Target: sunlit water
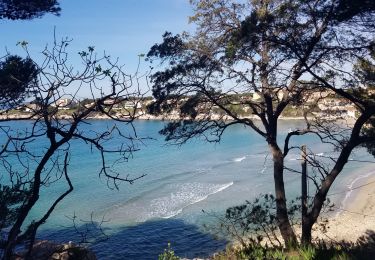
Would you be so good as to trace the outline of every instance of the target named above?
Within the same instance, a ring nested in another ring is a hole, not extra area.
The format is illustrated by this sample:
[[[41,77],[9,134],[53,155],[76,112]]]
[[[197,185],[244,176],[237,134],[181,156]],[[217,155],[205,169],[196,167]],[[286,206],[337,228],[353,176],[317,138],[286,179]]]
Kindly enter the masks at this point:
[[[182,146],[167,146],[158,132],[165,123],[157,121],[137,121],[135,125],[139,137],[152,137],[154,140],[146,140],[140,151],[135,153],[133,158],[117,167],[117,171],[131,177],[147,174],[133,184],[121,183],[119,189],[109,189],[105,178],[99,178],[100,161],[98,154],[91,153],[89,147],[81,142],[73,142],[69,172],[75,189],[55,210],[45,225],[40,229],[39,238],[46,238],[58,241],[81,240],[82,236],[73,228],[72,216],[75,216],[76,227],[81,228],[86,225],[91,229],[87,232],[80,231],[91,234],[96,240],[90,245],[101,259],[156,259],[170,241],[178,255],[188,257],[205,256],[224,248],[227,241],[214,239],[203,225],[208,223],[212,225],[214,221],[210,214],[223,214],[228,207],[240,204],[261,194],[273,192],[272,169],[272,160],[263,139],[248,128],[235,126],[228,129],[219,144],[210,144],[196,139]],[[333,187],[334,191],[344,191],[358,184],[374,173],[374,164],[366,163],[350,162]],[[63,179],[47,187],[44,187],[41,198],[30,219],[38,218],[67,187]],[[293,138],[292,145],[299,146],[305,143],[312,152],[321,156],[336,156],[329,146],[321,144],[317,138],[312,136]],[[298,173],[287,172],[285,176],[288,197],[293,198],[300,195],[300,177]],[[288,167],[300,170],[299,150],[292,150],[285,161]],[[279,127],[282,136],[302,123],[297,121],[282,121]],[[84,128],[91,129],[99,129],[113,125],[113,121],[92,121]],[[105,237],[87,223],[91,219],[96,222],[104,221],[101,226],[108,239],[101,240]],[[341,206],[350,199],[349,192],[331,198]],[[362,149],[353,154],[352,159],[371,160],[370,156]],[[14,126],[25,126],[14,122]],[[42,149],[42,141],[37,148]],[[113,139],[114,146],[119,142]]]

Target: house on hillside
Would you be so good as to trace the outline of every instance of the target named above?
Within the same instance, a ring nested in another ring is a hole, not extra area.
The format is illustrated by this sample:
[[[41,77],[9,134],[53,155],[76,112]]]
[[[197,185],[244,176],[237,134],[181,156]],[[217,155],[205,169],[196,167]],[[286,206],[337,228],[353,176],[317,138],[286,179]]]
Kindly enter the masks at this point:
[[[273,91],[274,97],[275,95],[280,102],[283,98],[285,94],[285,91],[283,89],[277,88],[278,89],[274,89]],[[255,91],[252,95],[252,99],[253,101],[257,101],[262,99],[262,95],[256,92]]]
[[[304,92],[304,98],[307,103],[313,103],[330,97],[334,97],[336,95],[334,91],[330,90],[326,90],[312,89],[314,90],[309,90]]]
[[[133,101],[126,101],[123,103],[123,107],[128,109],[132,109],[133,108],[138,109],[142,108],[142,104],[140,100],[135,100]]]
[[[55,102],[50,105],[53,107],[57,107],[59,109],[66,110],[71,108],[78,104],[77,103],[77,102],[71,99],[67,98],[62,98],[55,101]]]
[[[27,103],[24,108],[25,112],[32,112],[37,110],[41,108],[42,107],[38,104],[34,103]]]

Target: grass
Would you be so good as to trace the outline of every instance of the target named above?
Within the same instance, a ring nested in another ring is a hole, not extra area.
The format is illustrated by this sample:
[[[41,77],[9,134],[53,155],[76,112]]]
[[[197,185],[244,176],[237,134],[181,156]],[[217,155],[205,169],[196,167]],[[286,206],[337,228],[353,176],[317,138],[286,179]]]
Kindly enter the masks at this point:
[[[257,245],[250,245],[248,248],[238,249],[228,247],[224,252],[218,253],[211,258],[213,260],[246,260],[244,259],[261,260],[265,259],[274,260],[342,260],[357,259],[359,260],[374,259],[375,251],[373,248],[363,248],[357,245],[345,243],[340,247],[339,244],[331,245],[325,243],[321,243],[310,246],[302,246],[295,248],[288,249],[282,248],[273,248]]]

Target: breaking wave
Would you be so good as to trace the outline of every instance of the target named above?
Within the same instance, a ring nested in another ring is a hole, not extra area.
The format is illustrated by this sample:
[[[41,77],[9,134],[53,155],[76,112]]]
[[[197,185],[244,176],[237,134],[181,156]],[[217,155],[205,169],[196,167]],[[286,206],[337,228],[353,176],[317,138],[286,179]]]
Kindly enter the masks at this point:
[[[125,203],[124,205],[112,209],[108,216],[113,222],[119,222],[123,219],[130,220],[133,222],[143,222],[151,219],[160,218],[168,219],[179,215],[183,210],[189,206],[197,203],[206,199],[210,196],[224,190],[233,185],[233,181],[229,183],[221,184],[193,183],[189,183],[169,184],[163,187],[163,191],[149,193],[129,203]]]

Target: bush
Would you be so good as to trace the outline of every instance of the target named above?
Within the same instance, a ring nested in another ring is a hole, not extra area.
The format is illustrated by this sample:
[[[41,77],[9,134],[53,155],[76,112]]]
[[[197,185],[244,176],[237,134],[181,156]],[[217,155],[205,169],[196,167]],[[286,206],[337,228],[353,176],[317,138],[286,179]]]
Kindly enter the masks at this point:
[[[374,259],[375,252],[375,248],[372,240],[374,235],[369,235],[365,236],[366,242],[364,245],[360,240],[356,243],[349,243],[344,241],[334,242],[320,241],[319,243],[308,246],[298,246],[294,248],[287,249],[279,247],[270,247],[258,244],[250,244],[242,249],[228,248],[223,252],[218,253],[212,257],[212,260],[261,260],[265,259],[270,260],[347,260],[351,259],[366,260]]]
[[[177,256],[175,254],[171,247],[171,245],[172,244],[168,243],[168,247],[166,249],[165,248],[163,253],[159,255],[158,260],[178,260],[181,259]]]

